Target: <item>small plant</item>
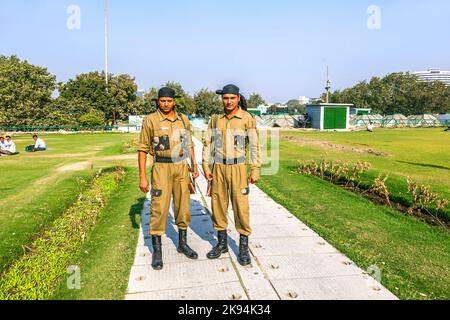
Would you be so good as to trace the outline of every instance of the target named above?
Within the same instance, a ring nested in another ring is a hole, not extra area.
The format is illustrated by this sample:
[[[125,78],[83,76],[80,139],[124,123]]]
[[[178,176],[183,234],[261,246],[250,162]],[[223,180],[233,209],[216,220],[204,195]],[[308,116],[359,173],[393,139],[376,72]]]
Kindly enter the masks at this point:
[[[337,160],[331,161],[327,161],[323,158],[319,163],[314,160],[304,162],[300,162],[296,172],[306,175],[312,175],[320,177],[322,180],[326,180],[327,177],[331,182],[335,183],[341,180],[347,181],[346,187],[351,183],[355,186],[359,186],[360,182],[361,175],[369,170],[371,166],[369,163],[359,161],[355,164],[345,163]]]
[[[122,153],[126,154],[127,153],[133,153],[137,152],[139,145],[139,138],[135,137],[134,138],[129,141],[130,142],[125,142],[122,147]]]
[[[389,175],[387,175],[383,178],[382,179],[382,174],[378,174],[380,175],[374,180],[374,183],[370,191],[371,192],[381,197],[385,202],[387,204],[391,207],[392,207],[392,205],[390,201],[390,193],[388,188],[386,184],[387,179],[388,181]]]
[[[436,208],[438,211],[442,211],[446,209],[445,208],[449,205],[447,204],[450,204],[450,201],[445,199],[441,199],[443,200],[436,200]]]
[[[415,212],[425,212],[431,215],[437,219],[434,215],[432,215],[429,209],[430,206],[436,206],[436,211],[444,211],[450,202],[446,199],[439,199],[437,194],[433,193],[430,186],[420,185],[410,177],[407,177],[408,191],[412,196],[413,200],[412,204],[409,208],[407,213],[412,214]]]
[[[371,166],[370,164],[366,162],[359,161],[351,168],[350,172],[346,186],[348,186],[351,182],[355,188],[356,189],[358,188],[361,182],[361,178],[362,174],[363,174],[370,170]]]

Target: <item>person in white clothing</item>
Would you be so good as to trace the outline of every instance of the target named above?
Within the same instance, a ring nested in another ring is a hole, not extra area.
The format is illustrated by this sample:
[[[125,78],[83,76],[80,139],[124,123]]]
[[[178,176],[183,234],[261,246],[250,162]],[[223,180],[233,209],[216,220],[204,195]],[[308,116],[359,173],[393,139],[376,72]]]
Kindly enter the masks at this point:
[[[16,155],[16,147],[15,143],[11,140],[11,136],[6,136],[6,140],[4,142],[2,148],[1,146],[0,154],[3,155]]]
[[[0,136],[0,150],[4,150],[2,149],[6,148],[5,139],[3,136]]]
[[[36,135],[34,135],[33,138],[35,140],[35,144],[33,150],[33,152],[44,151],[48,150],[47,149],[45,142]]]

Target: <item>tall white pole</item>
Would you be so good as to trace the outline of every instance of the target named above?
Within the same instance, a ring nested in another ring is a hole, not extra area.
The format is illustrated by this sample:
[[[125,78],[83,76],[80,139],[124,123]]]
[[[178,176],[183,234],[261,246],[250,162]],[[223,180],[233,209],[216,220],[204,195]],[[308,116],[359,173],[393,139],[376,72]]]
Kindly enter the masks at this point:
[[[108,84],[108,0],[105,0],[104,15],[105,13],[105,79],[107,86]]]

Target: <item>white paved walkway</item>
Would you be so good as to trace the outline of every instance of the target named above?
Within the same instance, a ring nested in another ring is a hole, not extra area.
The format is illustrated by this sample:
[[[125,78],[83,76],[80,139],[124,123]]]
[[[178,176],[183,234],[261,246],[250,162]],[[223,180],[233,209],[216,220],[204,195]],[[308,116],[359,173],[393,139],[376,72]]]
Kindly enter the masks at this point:
[[[229,240],[230,252],[217,260],[208,260],[205,255],[215,243],[216,233],[212,228],[210,199],[204,197],[207,182],[202,176],[197,180],[199,193],[191,198],[192,223],[188,233],[188,244],[199,253],[199,260],[190,260],[177,252],[176,248],[178,240],[177,229],[173,222],[173,210],[168,221],[167,236],[163,237],[163,250],[164,270],[155,272],[151,267],[151,239],[148,235],[149,227],[149,200],[146,204],[142,214],[142,225],[134,264],[131,271],[126,299],[131,300],[172,300],[281,300],[340,300],[397,299],[396,297],[289,212],[270,198],[256,186],[252,186],[250,200],[253,235],[249,238],[253,265],[246,267],[240,266],[236,258],[238,252],[239,236],[234,229],[233,214],[230,208]],[[196,140],[196,151],[197,159],[201,160],[201,144]]]

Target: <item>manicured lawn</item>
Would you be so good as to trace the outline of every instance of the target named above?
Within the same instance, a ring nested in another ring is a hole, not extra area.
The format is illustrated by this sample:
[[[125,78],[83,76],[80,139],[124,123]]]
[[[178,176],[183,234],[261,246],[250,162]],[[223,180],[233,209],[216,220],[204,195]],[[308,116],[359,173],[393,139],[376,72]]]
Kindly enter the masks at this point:
[[[273,198],[288,209],[361,267],[366,269],[374,265],[382,270],[382,283],[395,294],[404,299],[450,299],[450,237],[447,231],[440,227],[432,227],[412,217],[405,216],[386,207],[375,205],[358,195],[349,192],[315,177],[307,177],[293,172],[298,160],[338,159],[354,162],[358,160],[368,161],[374,166],[368,177],[375,176],[380,172],[389,173],[393,178],[390,187],[397,188],[397,193],[404,192],[406,185],[400,185],[406,176],[410,175],[422,183],[428,184],[443,197],[450,198],[449,166],[450,162],[448,148],[450,141],[450,135],[445,136],[441,129],[418,129],[414,130],[379,130],[373,135],[365,132],[345,133],[307,133],[290,131],[282,133],[280,170],[277,175],[264,176],[259,186]],[[349,151],[339,151],[333,147],[327,147],[308,140],[328,141],[334,144],[342,144],[347,146],[372,148],[388,154],[387,158]]]
[[[127,169],[125,179],[114,196],[110,199],[109,204],[104,208],[96,225],[88,237],[81,250],[81,255],[72,264],[80,267],[81,273],[81,290],[72,290],[68,288],[66,279],[63,280],[53,299],[62,300],[86,300],[97,299],[120,300],[124,298],[127,288],[130,269],[133,264],[140,224],[140,217],[145,197],[136,186],[138,179],[138,169]]]
[[[370,186],[379,173],[390,175],[387,184],[395,200],[406,203],[410,203],[412,199],[408,192],[406,179],[409,175],[415,180],[422,184],[431,186],[433,191],[443,198],[450,199],[450,134],[445,132],[440,128],[436,129],[379,129],[372,133],[363,131],[347,133],[327,132],[283,132],[281,136],[283,143],[291,143],[285,149],[282,157],[286,159],[293,159],[292,166],[297,165],[296,160],[321,160],[321,159],[346,161],[354,163],[359,160],[368,162],[372,165],[372,169],[362,177],[363,183]],[[377,156],[364,151],[383,152],[387,156]],[[447,209],[446,218],[450,220],[450,210]],[[347,147],[344,151],[339,150],[340,145]],[[355,148],[354,152],[348,151]]]
[[[13,137],[20,155],[12,157],[0,157],[0,190],[2,194],[0,201],[0,273],[14,259],[23,252],[22,246],[30,243],[34,235],[38,233],[41,229],[56,219],[76,198],[99,168],[114,166],[118,164],[135,166],[135,160],[107,159],[112,156],[121,155],[122,145],[132,139],[132,134],[101,134],[55,135],[42,136],[47,143],[49,151],[42,153],[23,153],[25,146],[32,144],[31,135]],[[78,166],[82,162],[90,164]]]
[[[411,176],[419,182],[430,186],[442,197],[450,199],[450,135],[439,129],[400,130],[378,130],[373,134],[365,132],[343,133],[327,133],[286,131],[282,133],[280,171],[274,176],[264,176],[259,186],[361,267],[365,269],[375,265],[382,270],[382,283],[401,299],[450,299],[450,238],[447,231],[439,227],[434,227],[385,207],[376,205],[363,198],[317,178],[304,176],[293,172],[299,161],[328,159],[354,162],[361,160],[372,163],[372,170],[363,177],[368,184],[381,172],[390,175],[388,185],[395,197],[402,201],[411,201],[406,192],[406,177]],[[54,294],[53,299],[123,299],[126,291],[129,273],[133,261],[144,199],[138,188],[138,174],[136,158],[133,153],[123,154],[124,144],[136,139],[136,134],[104,134],[56,135],[43,136],[50,149],[47,153],[21,153],[18,157],[0,157],[0,190],[2,194],[0,201],[0,273],[23,252],[22,246],[29,245],[40,231],[57,219],[75,200],[80,192],[86,188],[97,170],[122,165],[126,170],[125,178],[102,211],[96,224],[83,243],[80,256],[73,257],[73,264],[81,267],[81,290],[69,290],[64,278]],[[32,142],[30,136],[15,137],[19,152]],[[368,149],[386,154],[379,157],[368,153]]]

